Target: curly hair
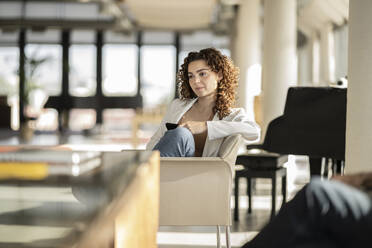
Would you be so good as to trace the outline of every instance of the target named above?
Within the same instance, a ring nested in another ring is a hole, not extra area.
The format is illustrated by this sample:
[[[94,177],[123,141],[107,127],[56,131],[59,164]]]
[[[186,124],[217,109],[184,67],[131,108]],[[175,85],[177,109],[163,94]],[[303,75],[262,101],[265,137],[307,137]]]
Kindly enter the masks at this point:
[[[239,74],[239,70],[228,57],[222,54],[221,52],[214,48],[201,49],[199,52],[190,52],[179,69],[177,77],[180,99],[192,99],[197,97],[193,91],[189,83],[188,72],[188,67],[191,62],[198,60],[204,60],[213,72],[222,73],[222,79],[218,82],[216,103],[214,109],[213,108],[214,113],[218,113],[219,118],[221,119],[229,115],[233,106],[235,103],[235,96],[238,83]]]

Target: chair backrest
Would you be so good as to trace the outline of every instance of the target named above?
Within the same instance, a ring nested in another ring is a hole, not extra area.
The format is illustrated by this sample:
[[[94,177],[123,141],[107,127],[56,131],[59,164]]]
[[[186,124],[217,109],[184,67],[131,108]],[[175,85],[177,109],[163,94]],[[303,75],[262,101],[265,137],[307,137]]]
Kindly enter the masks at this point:
[[[235,164],[237,157],[238,151],[242,143],[242,136],[239,134],[235,134],[237,135],[233,135],[226,137],[221,145],[218,155],[222,159],[229,164],[232,172],[232,176],[234,177],[235,173]]]
[[[242,142],[242,138],[240,134],[235,134],[237,135],[233,135],[226,137],[220,147],[219,154],[218,152],[219,157],[226,161],[230,164],[235,164],[235,162],[239,148]]]
[[[160,214],[159,225],[203,225],[207,226],[212,225],[231,225],[231,195],[235,161],[241,140],[241,135],[233,135],[224,139],[219,151],[219,157],[166,158],[161,158],[160,167]]]

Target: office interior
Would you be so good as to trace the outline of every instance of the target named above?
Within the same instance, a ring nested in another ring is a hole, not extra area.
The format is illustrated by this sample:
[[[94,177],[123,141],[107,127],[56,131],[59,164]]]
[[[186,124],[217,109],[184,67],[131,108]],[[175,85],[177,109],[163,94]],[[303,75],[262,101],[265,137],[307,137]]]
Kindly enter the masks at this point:
[[[283,114],[288,90],[293,87],[342,89],[347,94],[344,160],[340,161],[344,174],[369,170],[371,158],[369,143],[372,134],[368,124],[372,118],[370,95],[372,36],[370,29],[372,3],[368,1],[326,0],[191,0],[187,1],[163,0],[5,0],[0,2],[0,149],[21,146],[60,146],[66,149],[105,151],[144,150],[147,142],[158,127],[167,106],[178,94],[176,79],[178,69],[189,52],[213,46],[231,58],[240,70],[240,75],[236,106],[245,108],[249,116],[259,124],[262,130],[262,143],[270,122]],[[232,221],[230,239],[231,247],[239,247],[254,236],[271,217],[271,184],[267,179],[257,178],[253,184],[253,213],[247,213],[247,182],[240,179],[239,207],[240,219]],[[182,227],[162,226],[156,231],[156,247],[216,247],[215,227]],[[284,167],[287,171],[287,201],[311,179],[309,156],[289,153]],[[330,159],[322,158],[319,162],[324,181],[336,173]],[[234,195],[231,191],[231,216],[234,210]],[[277,211],[283,197],[277,193]],[[48,193],[41,190],[33,193],[47,197]],[[242,144],[238,154],[244,154],[247,148]],[[222,239],[222,245],[227,245],[227,240]],[[0,222],[0,229],[7,231]]]

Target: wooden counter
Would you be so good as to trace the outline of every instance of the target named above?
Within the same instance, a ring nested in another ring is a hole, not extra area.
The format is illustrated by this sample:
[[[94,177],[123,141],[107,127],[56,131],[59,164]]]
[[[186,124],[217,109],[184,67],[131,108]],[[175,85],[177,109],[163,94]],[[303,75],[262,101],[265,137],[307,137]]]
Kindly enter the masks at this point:
[[[156,234],[158,227],[159,199],[159,156],[158,152],[138,151],[127,151],[123,152],[104,152],[102,165],[98,169],[77,177],[61,176],[53,176],[39,181],[11,180],[0,180],[0,247],[151,247],[156,247]]]

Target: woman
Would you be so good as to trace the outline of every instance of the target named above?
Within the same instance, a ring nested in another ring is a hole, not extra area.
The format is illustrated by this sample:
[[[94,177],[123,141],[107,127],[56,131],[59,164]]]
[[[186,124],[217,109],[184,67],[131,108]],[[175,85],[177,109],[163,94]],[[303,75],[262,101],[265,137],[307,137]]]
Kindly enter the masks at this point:
[[[259,137],[260,130],[257,124],[249,120],[246,115],[244,109],[240,108],[233,108],[238,80],[238,70],[227,56],[222,55],[219,51],[213,48],[209,48],[198,51],[189,53],[179,71],[178,79],[180,91],[180,99],[175,99],[168,108],[159,128],[153,136],[147,146],[147,150],[159,150],[162,157],[214,157],[218,156],[219,148],[224,138],[230,135],[240,133],[247,141],[256,141]],[[166,123],[174,123],[179,124],[177,128],[167,131]]]

